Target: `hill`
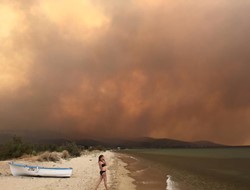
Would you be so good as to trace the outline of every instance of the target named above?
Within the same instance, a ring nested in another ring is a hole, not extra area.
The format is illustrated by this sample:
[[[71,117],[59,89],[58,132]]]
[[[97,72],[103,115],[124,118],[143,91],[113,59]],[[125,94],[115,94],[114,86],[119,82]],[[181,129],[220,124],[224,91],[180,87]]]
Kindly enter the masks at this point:
[[[200,148],[223,147],[232,147],[230,146],[216,143],[209,141],[199,141],[191,142],[172,139],[162,138],[157,139],[157,138],[144,137],[140,138],[128,139],[103,139],[99,140],[89,139],[84,139],[74,140],[61,137],[59,138],[40,138],[36,136],[36,138],[33,136],[21,136],[24,141],[33,143],[44,144],[55,144],[59,145],[64,143],[73,141],[77,143],[75,144],[86,146],[84,147],[103,145],[101,146],[112,148],[120,147],[123,148]],[[0,143],[3,143],[7,141],[13,137],[9,134],[0,134]]]

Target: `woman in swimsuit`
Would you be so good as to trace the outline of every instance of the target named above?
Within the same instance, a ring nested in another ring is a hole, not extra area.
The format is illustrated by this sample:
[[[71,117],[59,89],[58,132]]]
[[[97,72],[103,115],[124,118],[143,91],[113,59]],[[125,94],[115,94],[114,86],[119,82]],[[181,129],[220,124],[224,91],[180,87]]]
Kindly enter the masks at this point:
[[[108,189],[107,187],[107,183],[106,168],[107,164],[105,160],[103,155],[100,155],[98,161],[99,166],[100,170],[100,178],[97,185],[96,190],[97,190],[103,178],[104,182],[104,185],[106,190]]]

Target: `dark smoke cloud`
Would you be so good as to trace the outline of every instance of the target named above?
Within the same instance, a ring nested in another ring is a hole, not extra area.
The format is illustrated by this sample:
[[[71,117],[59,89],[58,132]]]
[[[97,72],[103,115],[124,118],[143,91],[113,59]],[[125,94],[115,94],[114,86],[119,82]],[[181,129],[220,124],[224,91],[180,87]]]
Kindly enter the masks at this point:
[[[17,27],[8,39],[15,44],[7,51],[21,53],[25,50],[29,51],[28,57],[31,61],[25,73],[27,84],[19,87],[13,91],[1,90],[0,84],[0,126],[2,130],[55,133],[72,138],[123,137],[121,138],[144,136],[162,137],[186,140],[198,140],[205,139],[228,144],[250,144],[250,100],[250,74],[250,44],[249,3],[245,1],[236,2],[223,0],[214,2],[206,1],[199,2],[191,1],[146,1],[142,4],[131,1],[94,1],[93,6],[107,18],[107,23],[93,27],[83,25],[70,15],[68,20],[54,20],[38,8],[43,5],[40,1],[11,5],[22,14],[25,19],[22,24],[26,27],[25,32],[20,32]],[[67,9],[74,8],[79,1],[74,0],[71,7],[63,7]],[[5,47],[0,46],[1,51],[7,52]],[[11,60],[12,56],[3,55]],[[7,0],[4,4],[10,4]]]

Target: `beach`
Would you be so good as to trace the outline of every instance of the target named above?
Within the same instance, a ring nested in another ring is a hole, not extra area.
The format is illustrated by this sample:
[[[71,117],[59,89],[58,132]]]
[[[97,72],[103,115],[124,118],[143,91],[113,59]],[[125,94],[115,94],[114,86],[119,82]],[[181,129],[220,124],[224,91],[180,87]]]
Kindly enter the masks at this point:
[[[14,160],[17,162],[32,165],[36,165],[48,167],[73,167],[73,175],[69,178],[54,178],[32,177],[24,177],[22,176],[18,177],[12,176],[8,164],[8,162],[13,160],[0,161],[0,179],[1,189],[10,190],[57,190],[61,189],[82,190],[90,190],[95,189],[97,182],[99,178],[99,168],[97,162],[98,157],[101,153],[104,155],[108,164],[108,169],[107,173],[108,181],[108,185],[109,189],[130,190],[134,190],[135,186],[133,183],[133,179],[128,175],[129,171],[125,168],[127,164],[120,159],[121,155],[117,153],[110,151],[103,152],[96,152],[83,154],[82,156],[76,158],[72,158],[68,160],[62,160],[62,159],[58,162],[44,162],[32,161],[32,159],[20,159]],[[105,189],[102,181],[102,183],[98,189]]]
[[[32,177],[15,177],[11,175],[8,163],[10,160],[0,162],[0,180],[1,188],[7,190],[59,190],[63,189],[80,190],[90,190],[95,189],[99,176],[99,168],[97,163],[98,155],[103,154],[108,164],[107,173],[109,190],[159,190],[163,189],[170,190],[224,190],[248,190],[250,185],[250,173],[249,169],[250,165],[250,157],[249,148],[217,148],[215,149],[146,149],[124,150],[118,152],[114,151],[87,151],[79,157],[73,158],[66,160],[62,159],[57,162],[41,162],[35,161],[34,157],[30,157],[14,160],[15,162],[32,165],[36,165],[48,167],[73,167],[73,175],[69,178],[54,178]],[[103,182],[97,190],[105,190]]]

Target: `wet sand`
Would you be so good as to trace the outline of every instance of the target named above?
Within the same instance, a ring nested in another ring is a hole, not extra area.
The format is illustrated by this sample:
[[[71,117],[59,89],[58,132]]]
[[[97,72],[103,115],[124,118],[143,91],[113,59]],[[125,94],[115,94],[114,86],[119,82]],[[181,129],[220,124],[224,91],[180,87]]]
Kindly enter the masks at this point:
[[[160,170],[157,164],[155,163],[149,162],[148,160],[144,159],[141,157],[137,157],[133,155],[128,154],[124,154],[120,153],[119,158],[124,162],[128,164],[124,167],[130,171],[129,176],[135,180],[132,182],[136,185],[136,189],[140,190],[141,189],[146,190],[150,190],[154,189],[155,190],[166,189],[167,183],[166,185],[167,174],[164,170]]]
[[[107,173],[109,189],[118,190],[134,190],[135,186],[133,183],[133,179],[128,175],[129,171],[125,168],[126,164],[120,159],[121,157],[116,153],[109,151],[104,152],[93,153],[79,157],[68,160],[62,160],[56,163],[52,162],[40,162],[22,159],[16,160],[17,162],[26,164],[43,166],[50,167],[73,167],[73,174],[71,178],[54,178],[32,177],[18,177],[12,176],[8,164],[9,161],[0,161],[0,179],[1,189],[10,190],[57,190],[61,189],[82,190],[90,190],[95,189],[99,176],[99,168],[97,163],[97,159],[100,154],[102,154],[105,156],[108,163],[108,169]],[[98,189],[104,189],[103,182]]]

